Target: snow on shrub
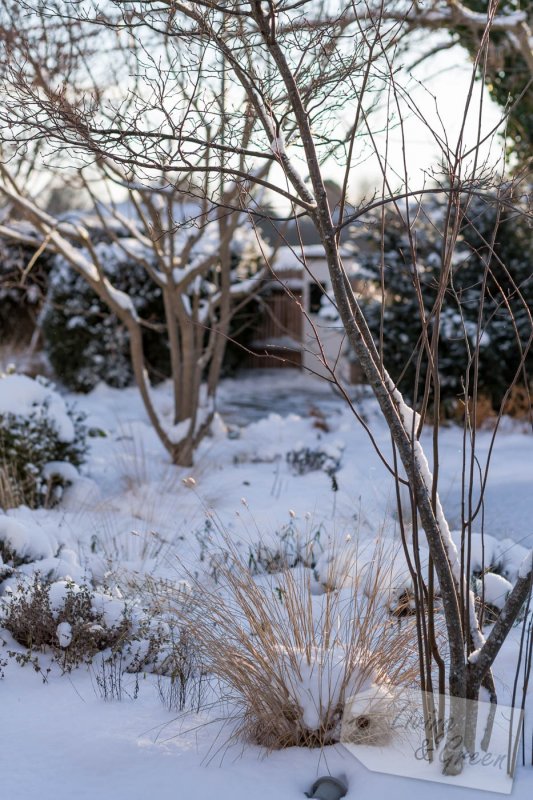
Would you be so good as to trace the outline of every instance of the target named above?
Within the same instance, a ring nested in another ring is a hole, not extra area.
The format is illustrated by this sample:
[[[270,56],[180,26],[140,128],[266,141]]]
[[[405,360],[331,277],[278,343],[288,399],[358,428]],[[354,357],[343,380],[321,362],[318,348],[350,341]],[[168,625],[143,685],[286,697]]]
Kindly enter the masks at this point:
[[[10,340],[29,340],[37,323],[39,314],[47,293],[48,276],[50,271],[52,258],[48,253],[42,253],[29,271],[28,267],[35,255],[35,249],[0,238],[0,338]]]
[[[121,614],[114,617],[112,623],[107,619],[102,609],[96,606],[93,591],[86,585],[77,585],[71,579],[48,584],[37,572],[31,580],[20,577],[15,588],[5,593],[0,603],[0,623],[12,636],[14,640],[28,651],[26,661],[33,660],[34,653],[49,648],[56,661],[60,661],[64,670],[68,671],[82,663],[90,663],[95,654],[109,647],[116,646],[127,634],[131,626],[126,605],[122,603]]]
[[[516,542],[513,539],[507,538],[499,541],[499,561],[501,569],[499,571],[500,574],[512,583],[514,583],[520,575],[521,566],[524,560],[532,551]]]
[[[414,613],[414,587],[403,549],[394,542],[350,539],[341,546],[337,545],[325,548],[318,558],[313,571],[317,584],[324,591],[328,592],[345,589],[358,585],[364,593],[377,591],[382,602],[395,616],[404,616]],[[472,533],[470,537],[470,580],[481,616],[481,604],[483,604],[483,624],[492,624],[502,608],[518,576],[521,561],[527,550],[511,540],[500,541],[487,534]],[[427,547],[418,546],[418,557],[423,577],[427,583],[430,557]],[[375,582],[374,566],[377,550],[379,554],[380,574],[379,586]],[[457,547],[461,551],[461,531],[452,531],[451,535]],[[434,576],[435,596],[441,596],[438,581]],[[465,562],[468,548],[465,542]]]
[[[4,496],[4,506],[23,504],[33,506],[52,505],[60,499],[63,488],[74,480],[77,475],[76,468],[82,463],[86,450],[86,432],[83,422],[84,416],[67,407],[62,397],[54,390],[53,385],[42,379],[33,379],[23,375],[12,374],[0,376],[0,483]]]
[[[485,603],[498,611],[501,611],[512,589],[512,584],[500,575],[493,573],[488,573],[482,577],[483,589],[483,595]]]
[[[495,622],[504,606],[507,599],[513,587],[511,583],[500,575],[492,572],[488,572],[480,577],[473,577],[471,583],[472,588],[474,592],[478,614],[484,625],[491,624]]]
[[[294,474],[299,475],[304,475],[310,472],[322,470],[330,477],[333,491],[337,491],[338,486],[335,474],[340,467],[344,446],[339,443],[331,445],[326,445],[311,447],[302,445],[302,446],[297,445],[295,449],[290,451],[286,455],[286,460]]]
[[[484,624],[491,624],[496,620],[508,597],[519,574],[520,562],[528,550],[510,539],[498,540],[494,537],[487,534],[472,533],[469,538],[465,536],[464,553],[465,562],[469,560],[471,581],[471,586],[474,592],[480,616]],[[451,534],[458,551],[461,552],[461,531],[452,531]]]
[[[0,552],[4,561],[15,566],[54,557],[58,549],[58,543],[43,530],[36,525],[30,525],[24,524],[10,517],[0,517]]]
[[[86,576],[87,570],[80,562],[79,555],[61,540],[60,533],[55,524],[38,524],[31,520],[30,511],[24,519],[15,518],[8,514],[0,517],[0,594],[14,585],[18,577],[27,576],[30,580],[37,572],[48,581],[56,581],[68,577],[82,583]]]
[[[81,276],[72,269],[64,259],[58,257],[55,261],[50,280],[50,291],[42,323],[46,351],[56,374],[66,386],[76,391],[88,392],[100,381],[120,389],[132,383],[133,375],[129,351],[129,336],[124,326]],[[128,250],[138,252],[139,244],[135,239],[121,239],[119,244],[102,241],[95,243],[94,248],[112,284],[131,298],[139,317],[160,330],[143,329],[143,344],[152,379],[161,379],[169,374],[169,354],[166,337],[163,333],[164,317],[163,302],[160,289],[149,277],[143,266],[134,258],[127,255]],[[143,255],[149,259],[151,254],[147,252]]]
[[[314,568],[324,549],[322,538],[324,532],[321,524],[317,527],[308,526],[302,531],[292,516],[290,522],[275,530],[273,534],[260,537],[258,541],[248,543],[240,554],[239,560],[241,565],[247,567],[252,575],[276,574],[299,566],[308,569]],[[217,582],[220,567],[228,564],[227,534],[221,529],[208,517],[200,528],[194,532],[199,547],[198,560],[204,563],[204,573]]]
[[[500,542],[492,536],[486,534],[472,533],[469,538],[465,533],[465,562],[469,553],[470,572],[476,577],[479,577],[488,571],[496,573],[500,573],[502,569],[502,558]],[[461,530],[451,532],[452,538],[459,552],[461,552]]]
[[[253,574],[272,574],[301,565],[307,568],[314,568],[323,550],[323,545],[321,541],[322,531],[321,527],[315,530],[302,532],[291,518],[291,521],[275,532],[273,539],[269,541],[262,540],[249,546],[248,557],[248,566]]]
[[[524,375],[530,373],[533,362],[533,350],[527,349],[531,331],[530,307],[533,301],[533,282],[531,278],[531,262],[533,258],[533,241],[526,214],[502,210],[492,253],[490,248],[499,211],[483,199],[468,197],[469,207],[450,266],[450,275],[439,319],[440,326],[438,367],[440,382],[440,413],[446,416],[458,416],[464,407],[465,384],[469,375],[471,395],[474,375],[473,353],[479,343],[478,380],[478,402],[497,409],[520,366],[521,358],[525,353]],[[364,303],[364,312],[376,342],[382,341],[385,362],[391,376],[407,399],[414,401],[416,375],[418,371],[417,401],[421,401],[428,369],[428,357],[424,349],[424,322],[421,318],[420,302],[427,321],[429,339],[434,332],[434,305],[440,285],[443,245],[440,222],[445,212],[445,202],[428,198],[420,210],[412,208],[413,229],[409,231],[399,215],[391,213],[386,216],[383,243],[379,216],[369,228],[365,241],[360,242],[359,256],[362,272],[370,288]],[[412,245],[416,251],[416,264],[412,261]],[[487,263],[491,266],[485,282],[484,277]],[[415,275],[420,284],[420,293],[415,286]],[[481,313],[481,328],[478,336],[478,322]]]
[[[186,704],[198,706],[204,671],[199,661],[194,639],[183,624],[179,614],[154,613],[153,606],[141,606],[138,599],[126,600],[119,591],[106,588],[95,589],[88,583],[77,583],[70,578],[50,581],[39,571],[25,576],[20,569],[17,578],[11,581],[0,599],[0,626],[10,633],[15,643],[25,649],[7,651],[21,665],[30,664],[44,676],[49,670],[39,656],[44,653],[66,673],[81,665],[94,665],[96,682],[103,699],[122,699],[122,673],[151,672],[171,678],[171,690],[161,689],[163,701],[182,711]]]
[[[394,541],[378,540],[366,540],[350,539],[341,546],[337,545],[325,549],[318,559],[314,569],[314,576],[319,586],[326,592],[348,589],[358,586],[365,595],[374,594],[383,606],[398,617],[408,615],[414,611],[413,599],[414,595],[412,580],[403,551]],[[421,547],[419,554],[422,569],[426,571],[429,555],[428,551]],[[375,574],[377,562],[379,577]]]

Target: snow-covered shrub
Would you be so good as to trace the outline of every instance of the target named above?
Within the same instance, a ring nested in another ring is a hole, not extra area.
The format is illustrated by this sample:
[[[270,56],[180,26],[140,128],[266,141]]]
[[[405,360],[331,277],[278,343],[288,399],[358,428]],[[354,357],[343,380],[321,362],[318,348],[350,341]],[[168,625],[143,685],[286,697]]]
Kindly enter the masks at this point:
[[[5,568],[5,576],[11,574],[13,570],[22,565],[37,562],[47,563],[48,559],[53,559],[59,548],[57,541],[36,525],[26,525],[7,515],[0,517],[0,557]]]
[[[310,472],[322,470],[331,478],[332,488],[335,492],[337,489],[337,481],[334,474],[339,470],[341,462],[343,449],[341,445],[332,446],[316,447],[312,448],[307,446],[303,446],[288,452],[286,455],[286,460],[294,474],[299,475],[304,475]]]
[[[14,590],[5,593],[0,603],[0,624],[12,635],[13,639],[33,655],[48,650],[66,672],[83,663],[90,663],[95,654],[110,647],[115,647],[126,638],[131,627],[131,620],[128,616],[126,607],[122,603],[120,615],[110,621],[105,608],[98,604],[96,594],[86,585],[78,585],[71,581],[46,582],[39,574],[35,574],[30,582],[21,578]]]
[[[533,239],[526,216],[506,211],[501,214],[492,257],[490,249],[498,210],[484,201],[472,198],[452,259],[450,277],[444,296],[440,319],[438,370],[441,384],[439,413],[449,416],[458,415],[464,407],[465,389],[469,378],[469,394],[471,398],[474,375],[473,353],[479,343],[478,399],[497,409],[519,366],[521,357],[531,334],[530,308],[533,301],[533,282],[530,277],[533,257]],[[442,222],[445,211],[444,201],[428,200],[418,214],[409,238],[409,230],[397,214],[387,214],[381,253],[381,223],[371,225],[365,241],[361,240],[358,258],[368,284],[373,288],[364,304],[365,315],[376,342],[383,341],[384,359],[389,373],[410,400],[422,398],[429,359],[423,347],[424,322],[421,318],[421,309],[427,320],[427,333],[431,340],[435,323],[434,306],[437,296],[442,268]],[[524,364],[530,372],[533,364],[533,352],[531,348]],[[417,388],[415,384],[418,365],[420,369]],[[487,262],[491,268],[484,281]],[[481,314],[481,327],[478,335],[478,321]],[[383,279],[384,297],[381,289]]]
[[[322,552],[314,567],[314,576],[319,587],[327,593],[346,589],[352,590],[355,585],[366,595],[374,595],[387,610],[396,617],[409,616],[414,613],[414,588],[403,550],[393,540],[389,541],[379,538],[369,540],[350,539],[342,544],[337,543]],[[419,556],[422,570],[426,570],[429,554],[424,548],[419,548]]]
[[[68,387],[76,391],[88,392],[100,381],[121,389],[133,382],[128,333],[125,326],[93,291],[84,279],[61,257],[56,257],[50,277],[50,287],[42,320],[42,326],[46,352],[58,378]],[[93,249],[106,275],[114,287],[129,296],[139,317],[143,322],[142,331],[145,360],[151,380],[157,382],[169,377],[171,368],[162,289],[153,281],[145,264],[157,269],[155,251],[141,245],[137,239],[125,237],[111,243],[101,231],[100,238],[94,233]],[[231,321],[225,367],[228,374],[242,357],[242,345],[247,342],[257,315],[257,303],[238,301],[238,311]],[[232,279],[242,281],[257,269],[259,255],[235,236],[232,242]],[[187,288],[186,304],[195,303],[194,298],[203,300],[215,291],[216,285],[204,274]],[[92,261],[91,254],[82,249],[82,254]]]
[[[122,699],[122,673],[151,672],[165,677],[172,684],[171,695],[182,711],[186,705],[198,706],[201,693],[203,674],[193,636],[183,625],[180,615],[166,613],[149,605],[141,605],[139,599],[125,599],[120,592],[107,587],[95,589],[88,583],[77,583],[70,578],[51,581],[37,571],[28,576],[19,571],[17,579],[12,579],[0,600],[0,624],[25,651],[9,653],[22,664],[39,664],[39,653],[47,653],[66,673],[83,664],[94,666],[96,683],[104,699]]]
[[[502,562],[503,558],[500,542],[494,537],[488,534],[482,534],[474,532],[469,535],[465,534],[463,545],[461,541],[462,535],[460,530],[455,530],[451,532],[452,538],[459,552],[464,548],[464,553],[465,563],[468,558],[471,575],[478,578],[487,572],[501,573],[503,566]]]
[[[48,278],[51,266],[52,258],[48,253],[41,253],[29,271],[28,268],[35,255],[35,249],[6,240],[2,238],[0,242],[0,340],[17,341],[28,341],[31,337],[38,320],[39,313],[47,293]]]
[[[355,585],[350,590],[315,596],[311,590],[311,570],[288,570],[274,576],[254,577],[242,560],[231,555],[225,568],[221,569],[218,584],[212,588],[204,584],[194,587],[191,602],[181,611],[194,634],[204,666],[227,689],[225,698],[241,715],[237,733],[255,742],[272,749],[294,746],[319,747],[339,741],[346,702],[352,703],[361,692],[375,692],[379,687],[392,692],[394,686],[410,685],[417,677],[415,625],[409,619],[400,626],[391,625],[388,612],[380,603],[376,594],[365,594]]]
[[[470,568],[470,584],[474,593],[479,617],[483,624],[491,624],[497,619],[518,576],[519,564],[528,550],[510,539],[499,540],[488,534],[482,534],[473,532],[464,542],[464,557]],[[450,532],[459,552],[461,552],[461,530]]]
[[[199,650],[193,633],[182,626],[174,626],[171,637],[165,636],[165,647],[159,650],[169,652],[167,658],[151,670],[159,674],[158,685],[159,695],[162,702],[169,711],[182,711],[187,708],[199,711],[202,703],[206,686],[206,671],[200,659]]]
[[[197,652],[191,637],[181,624],[178,618],[150,608],[141,607],[137,601],[131,605],[105,593],[95,592],[93,598],[93,608],[102,615],[102,624],[115,631],[123,619],[121,635],[96,657],[93,661],[97,686],[103,699],[121,700],[123,695],[132,696],[125,684],[124,673],[137,675],[141,672],[150,672],[160,676],[160,687],[170,683],[169,697],[178,702],[177,710],[183,710],[187,706],[198,706],[198,677],[201,673],[196,656]],[[133,682],[134,697],[139,683]]]
[[[529,553],[529,549],[509,538],[499,540],[498,564],[500,569],[494,571],[506,578],[509,582],[514,583],[519,576],[522,563]]]
[[[301,530],[293,518],[271,535],[249,544],[239,554],[239,561],[249,569],[252,575],[274,574],[300,566],[307,568],[314,568],[323,550],[322,526]],[[220,570],[226,569],[230,561],[227,536],[208,517],[202,526],[194,532],[199,546],[198,559],[204,566],[204,572],[217,583]]]
[[[36,572],[46,581],[51,582],[64,579],[66,575],[77,582],[82,583],[86,580],[87,568],[80,561],[79,553],[64,544],[61,538],[57,523],[43,521],[38,523],[30,509],[19,509],[14,516],[10,513],[0,516],[0,594],[13,583],[13,576],[25,576],[31,579]]]
[[[297,526],[293,519],[287,524],[275,532],[274,537],[271,541],[261,541],[249,546],[248,565],[253,574],[274,574],[301,565],[307,568],[314,568],[323,549],[321,538],[322,531],[321,526],[316,530],[302,532]]]
[[[53,385],[41,379],[33,379],[23,375],[12,374],[0,376],[0,486],[4,488],[4,500],[7,505],[27,504],[31,506],[52,505],[60,499],[63,487],[69,484],[77,475],[76,468],[82,463],[86,450],[86,434],[83,415],[67,407],[62,397],[54,390]]]
[[[69,266],[64,259],[57,257],[50,278],[50,290],[42,323],[46,351],[56,374],[66,386],[76,391],[89,392],[100,380],[118,389],[133,383],[133,375],[129,351],[129,337],[125,327],[93,291],[84,279]],[[139,317],[148,323],[143,330],[143,341],[150,374],[153,380],[160,380],[169,375],[169,353],[164,326],[164,312],[161,291],[150,278],[143,266],[137,260],[128,257],[118,244],[101,241],[93,245],[113,285],[131,298]],[[120,241],[127,250],[139,247],[135,240],[124,239]]]
[[[165,622],[161,619],[149,619],[145,609],[140,617],[138,613],[133,613],[130,626],[115,644],[95,656],[92,661],[96,684],[103,700],[122,700],[124,696],[135,699],[139,689],[138,676],[140,672],[157,674],[159,695],[162,703],[171,711],[182,711],[187,708],[198,712],[201,706],[205,687],[205,674],[198,659],[198,652],[193,636],[175,618]],[[126,679],[126,675],[135,675],[135,681]]]

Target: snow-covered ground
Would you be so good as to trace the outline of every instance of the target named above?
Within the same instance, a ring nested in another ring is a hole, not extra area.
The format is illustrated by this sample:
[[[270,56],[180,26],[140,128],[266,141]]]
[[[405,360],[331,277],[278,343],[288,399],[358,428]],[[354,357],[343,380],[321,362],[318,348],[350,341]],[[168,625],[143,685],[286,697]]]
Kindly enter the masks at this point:
[[[210,568],[207,554],[220,545],[220,529],[245,555],[260,541],[270,545],[289,528],[305,539],[316,537],[321,548],[346,542],[396,536],[394,483],[366,433],[340,398],[314,379],[285,371],[255,373],[223,382],[213,436],[202,442],[192,469],[172,467],[147,420],[136,389],[116,390],[100,385],[88,396],[67,396],[88,414],[87,423],[95,432],[81,478],[67,489],[60,505],[50,510],[10,509],[8,517],[19,522],[32,542],[41,541],[40,563],[59,580],[68,576],[81,583],[86,575],[120,584],[147,576],[175,581]],[[65,800],[70,797],[127,800],[179,798],[287,798],[301,798],[318,774],[346,774],[352,798],[361,792],[400,799],[418,796],[474,798],[481,792],[371,773],[340,745],[323,751],[293,748],[267,755],[259,747],[243,744],[229,746],[217,714],[209,709],[177,716],[162,705],[156,677],[128,675],[122,701],[104,701],[94,670],[80,668],[62,677],[56,665],[46,681],[29,666],[21,668],[10,658],[0,681],[2,775],[0,796],[15,799]],[[533,436],[519,425],[509,425],[497,436],[484,501],[484,529],[488,543],[513,573],[526,547],[533,547]],[[439,491],[452,528],[461,526],[462,431],[452,427],[441,430]],[[497,659],[495,672],[502,698],[509,700],[519,628]],[[371,401],[362,391],[356,401],[386,459],[390,458],[390,438]],[[286,455],[307,453],[324,453],[322,468],[299,474]],[[533,768],[519,770],[513,794],[520,799],[532,796]],[[477,433],[476,454],[483,468],[491,443],[491,430]],[[163,385],[156,390],[158,406],[163,413],[171,398]],[[53,541],[58,556],[51,556],[42,542]],[[431,432],[422,437],[431,453]]]

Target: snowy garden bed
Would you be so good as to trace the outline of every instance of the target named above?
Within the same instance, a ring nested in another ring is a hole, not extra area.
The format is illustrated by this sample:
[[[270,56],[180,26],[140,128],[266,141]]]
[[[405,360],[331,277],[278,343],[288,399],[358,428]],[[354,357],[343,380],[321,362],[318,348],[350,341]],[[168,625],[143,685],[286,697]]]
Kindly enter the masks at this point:
[[[67,396],[86,416],[84,424],[92,433],[85,463],[68,475],[68,486],[54,507],[32,509],[23,505],[0,514],[0,598],[4,645],[1,658],[9,741],[3,752],[10,765],[6,790],[11,797],[39,796],[61,800],[69,795],[140,798],[150,791],[160,798],[193,795],[207,800],[223,788],[237,797],[301,797],[317,775],[330,770],[347,774],[352,785],[385,793],[392,778],[369,773],[337,744],[343,697],[376,685],[382,693],[398,664],[393,640],[382,641],[381,678],[372,651],[379,638],[349,638],[371,608],[373,620],[398,620],[396,652],[415,654],[410,636],[412,584],[398,538],[392,482],[362,429],[355,425],[340,401],[328,402],[327,425],[318,425],[303,391],[299,414],[271,415],[250,424],[228,426],[217,417],[211,437],[202,442],[193,469],[172,466],[148,423],[134,389],[116,390],[100,385],[87,396]],[[527,485],[533,480],[530,438],[516,427],[500,437],[485,505],[498,508],[495,526],[487,512],[485,536],[473,538],[471,568],[479,602],[486,603],[486,623],[511,590],[532,537],[524,521],[532,513]],[[441,479],[443,501],[452,521],[458,481],[457,430],[443,431]],[[497,660],[495,674],[502,699],[509,701],[509,674],[513,674],[520,629],[515,630]],[[271,720],[282,707],[288,716],[267,727],[252,700],[281,674],[282,679],[272,698]],[[287,622],[288,596],[303,615],[300,636]],[[266,747],[325,744],[326,750],[299,748],[257,759]],[[396,797],[411,797],[425,785],[407,780],[394,784]],[[268,658],[269,670],[245,685],[255,661]],[[525,769],[516,781],[516,796],[525,797],[532,778]],[[242,396],[242,385],[236,380],[223,383],[223,397]],[[168,395],[164,384],[155,389],[156,402],[164,410]],[[215,650],[216,626],[223,631],[226,650]],[[388,432],[376,422],[378,442],[386,449]],[[244,672],[226,670],[229,656],[234,664],[247,664]],[[480,431],[478,445],[481,455],[490,443]],[[367,416],[374,418],[373,403],[362,400]],[[325,652],[324,634],[338,627]],[[421,547],[421,567],[427,568],[428,553]],[[260,631],[249,625],[265,614]],[[198,642],[186,637],[191,624]],[[519,463],[521,484],[513,480]]]

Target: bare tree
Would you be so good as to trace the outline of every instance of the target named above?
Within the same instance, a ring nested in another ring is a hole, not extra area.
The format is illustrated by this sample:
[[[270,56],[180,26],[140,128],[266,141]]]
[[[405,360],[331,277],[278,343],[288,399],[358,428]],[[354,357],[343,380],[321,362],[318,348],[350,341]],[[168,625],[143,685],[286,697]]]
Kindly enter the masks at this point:
[[[175,464],[191,465],[194,449],[209,429],[214,411],[214,399],[233,313],[258,285],[261,250],[238,241],[244,218],[242,198],[247,187],[214,174],[209,162],[221,163],[218,152],[195,153],[198,136],[224,142],[227,132],[224,82],[219,80],[208,101],[189,91],[184,80],[177,78],[169,102],[185,108],[205,103],[210,111],[202,110],[201,124],[193,136],[187,137],[193,162],[176,182],[168,180],[165,167],[173,154],[166,135],[150,134],[143,148],[144,155],[131,169],[130,159],[119,156],[123,147],[130,150],[130,113],[150,115],[163,107],[169,73],[182,74],[183,66],[175,53],[153,60],[145,94],[134,88],[127,100],[128,114],[115,114],[107,131],[107,154],[97,142],[103,131],[89,133],[80,110],[87,98],[77,82],[90,77],[93,96],[90,114],[101,123],[114,114],[114,107],[106,104],[105,86],[95,84],[96,67],[89,40],[74,46],[73,38],[78,25],[64,21],[59,26],[53,21],[51,36],[44,44],[50,69],[41,67],[43,39],[38,28],[29,27],[29,34],[21,38],[19,50],[13,47],[14,37],[6,32],[6,74],[33,93],[34,102],[43,112],[33,131],[16,111],[4,147],[16,155],[17,170],[12,169],[12,158],[2,168],[3,196],[11,205],[11,218],[4,219],[2,233],[7,237],[56,252],[83,277],[128,331],[133,372],[151,423]],[[28,152],[35,138],[52,175],[63,170],[69,158],[58,150],[43,121],[55,125],[57,134],[78,158],[75,180],[92,202],[106,236],[130,262],[139,264],[162,293],[170,357],[174,409],[170,419],[162,419],[154,404],[147,375],[142,332],[147,323],[138,318],[133,301],[114,286],[98,248],[94,246],[81,218],[68,223],[53,216],[36,201],[36,189],[45,194],[37,181],[29,192]],[[118,44],[112,52],[129,74],[142,71],[142,50]],[[104,188],[121,190],[122,203],[101,199]],[[57,91],[58,75],[65,86],[62,68],[72,80],[68,91]],[[21,215],[33,224],[34,233],[12,223]],[[251,128],[248,124],[242,132],[244,149]],[[200,403],[203,381],[207,381],[206,396]],[[248,237],[249,245],[257,239],[252,230]],[[70,42],[68,55],[64,54],[65,38]],[[85,164],[86,156],[97,157],[95,162]],[[71,121],[66,127],[61,122],[62,114]],[[117,236],[117,225],[124,232]]]
[[[0,226],[0,234],[33,246],[37,253],[45,248],[54,251],[73,269],[79,273],[122,323],[128,333],[132,368],[149,419],[174,463],[187,466],[192,464],[194,450],[210,427],[215,408],[214,402],[232,315],[241,302],[246,303],[256,290],[261,272],[261,253],[255,244],[253,232],[232,246],[243,223],[238,212],[222,216],[207,202],[184,202],[179,190],[148,187],[128,190],[126,202],[105,204],[94,195],[91,183],[84,181],[88,195],[93,197],[94,209],[106,238],[115,249],[118,259],[128,265],[138,265],[162,294],[165,321],[159,333],[168,340],[173,400],[172,414],[162,415],[154,404],[148,377],[143,331],[150,323],[138,316],[134,299],[117,288],[105,262],[108,248],[94,244],[81,216],[77,221],[61,222],[26,198],[13,179],[4,172],[6,197],[13,202],[14,215]],[[33,227],[21,227],[12,220],[22,213]]]
[[[441,275],[431,334],[426,324],[423,345],[438,394],[439,304],[450,282],[454,251],[472,195],[493,195],[497,204],[513,202],[499,189],[500,179],[482,163],[480,145],[484,136],[481,116],[477,120],[477,140],[471,147],[466,140],[467,119],[479,115],[474,99],[475,71],[486,55],[495,15],[491,13],[480,28],[480,44],[456,142],[449,142],[445,132],[430,129],[440,149],[444,175],[440,186],[411,186],[405,166],[401,188],[391,184],[387,150],[381,152],[369,119],[376,96],[383,97],[395,113],[400,132],[406,108],[427,126],[413,98],[407,94],[396,71],[394,54],[405,29],[406,14],[391,15],[384,4],[369,7],[347,2],[339,6],[308,0],[253,0],[246,2],[155,0],[112,3],[108,14],[86,2],[77,5],[74,20],[71,4],[43,2],[34,16],[21,0],[4,0],[4,40],[10,59],[3,65],[3,102],[0,113],[6,131],[21,143],[36,137],[86,163],[92,159],[124,171],[128,180],[147,183],[161,173],[169,186],[182,186],[190,195],[206,199],[223,213],[244,209],[252,220],[260,216],[253,192],[269,191],[290,208],[291,219],[309,218],[318,234],[329,269],[333,298],[348,341],[363,370],[389,428],[393,444],[392,473],[408,486],[416,518],[425,532],[441,597],[449,647],[448,687],[461,737],[447,743],[446,771],[460,773],[466,721],[459,701],[476,698],[483,681],[491,685],[490,669],[532,586],[531,555],[525,560],[512,593],[486,642],[481,632],[465,565],[453,542],[438,494],[438,458],[433,475],[420,442],[421,420],[405,402],[389,374],[348,277],[340,248],[343,231],[372,207],[404,204],[407,229],[411,230],[409,198],[439,191],[447,197],[447,210],[442,225]],[[363,133],[373,149],[383,175],[383,195],[353,213],[346,200],[352,172],[361,153]],[[91,68],[75,59],[83,41],[89,41],[97,30],[118,54],[110,89],[102,91]],[[137,335],[133,316],[97,271],[78,264],[89,281],[128,322],[131,337]],[[342,196],[336,208],[330,206],[325,181],[330,164],[336,162],[342,172]],[[46,53],[55,39],[65,67],[65,81],[47,75]],[[3,187],[17,208],[35,216],[35,207],[5,175]],[[59,250],[57,226],[39,214],[36,219]],[[125,51],[136,54],[136,73],[119,74]],[[429,660],[446,669],[432,638],[429,616]],[[427,600],[422,587],[419,602],[421,615]],[[19,24],[25,12],[35,24]]]

